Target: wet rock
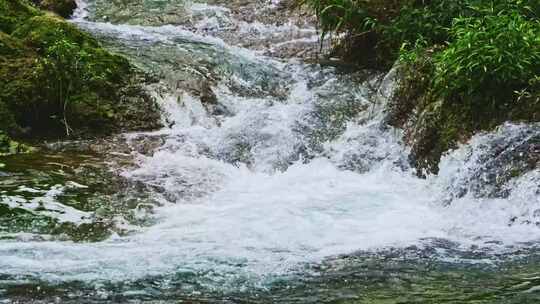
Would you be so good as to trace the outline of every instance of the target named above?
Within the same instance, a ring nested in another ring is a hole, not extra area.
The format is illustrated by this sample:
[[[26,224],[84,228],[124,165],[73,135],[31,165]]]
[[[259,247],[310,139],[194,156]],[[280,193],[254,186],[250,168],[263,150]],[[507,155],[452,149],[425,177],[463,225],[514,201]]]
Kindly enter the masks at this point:
[[[32,0],[32,2],[40,8],[54,12],[63,17],[67,18],[71,16],[77,7],[76,0]]]
[[[92,10],[90,18],[96,21],[126,24],[152,26],[157,26],[166,24],[179,25],[185,24],[186,21],[189,20],[189,14],[186,10],[184,1],[157,1],[135,0],[128,1],[120,0],[97,0],[91,3]]]
[[[142,73],[138,72],[134,72],[129,80],[118,91],[118,102],[115,106],[115,113],[114,117],[117,128],[116,132],[135,131],[142,131],[155,130],[162,127],[161,120],[161,111],[155,99],[145,87],[154,80]]]
[[[138,153],[144,155],[152,155],[157,148],[163,144],[165,138],[159,134],[155,136],[143,134],[139,135],[133,134],[131,135],[120,135],[88,140],[62,141],[47,143],[44,147],[57,153],[75,152],[84,153],[94,153],[100,155],[109,155],[110,159],[125,166],[134,166],[134,156]]]
[[[202,103],[206,105],[213,105],[217,104],[217,98],[212,88],[216,83],[216,81],[209,79],[185,78],[177,81],[176,85],[176,89],[185,91],[189,92],[193,96],[199,97]]]
[[[153,136],[149,135],[142,135],[135,138],[130,138],[129,140],[131,148],[133,146],[137,153],[144,155],[149,156],[153,155],[155,151],[156,151],[165,143],[166,137],[163,135],[157,135]]]
[[[215,94],[212,89],[211,85],[207,82],[203,82],[200,89],[199,94],[202,103],[207,104],[217,104],[217,98]]]
[[[126,2],[119,0],[98,0],[91,4],[90,19],[94,21],[109,22],[115,24],[123,24],[153,26],[172,25],[181,26],[198,34],[209,35],[221,38],[230,45],[238,45],[263,52],[270,56],[284,58],[297,57],[306,58],[319,57],[319,35],[316,30],[313,16],[291,1],[282,1],[274,5],[263,5],[259,2],[238,0],[228,1],[217,0],[198,3],[179,1],[150,1],[138,0]]]
[[[451,179],[447,191],[448,195],[447,202],[468,195],[478,198],[508,198],[515,188],[512,182],[529,173],[540,168],[540,124],[522,124],[518,125],[506,124],[500,127],[495,132],[476,136],[471,143],[471,148],[459,151],[457,162],[453,155],[448,156],[448,159],[443,160],[441,174]]]

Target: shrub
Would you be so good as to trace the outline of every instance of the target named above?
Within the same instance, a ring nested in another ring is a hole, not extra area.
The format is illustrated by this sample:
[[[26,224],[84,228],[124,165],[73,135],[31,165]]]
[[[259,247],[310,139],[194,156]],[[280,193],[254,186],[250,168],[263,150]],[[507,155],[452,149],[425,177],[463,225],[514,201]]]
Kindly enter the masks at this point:
[[[452,38],[451,29],[456,18],[482,18],[489,15],[497,15],[503,12],[516,12],[528,20],[538,20],[540,13],[540,1],[536,0],[464,0],[442,1],[408,0],[299,0],[302,4],[307,4],[317,15],[323,38],[331,32],[345,33],[347,36],[338,46],[347,57],[361,60],[371,52],[377,54],[377,64],[383,69],[387,68],[399,57],[399,51],[403,45],[414,46],[419,40],[428,46],[437,45],[445,45],[451,42]],[[361,53],[361,56],[351,56],[351,52]]]
[[[343,50],[344,58],[356,60],[363,67],[386,70],[398,59],[400,63],[401,79],[394,97],[387,110],[387,122],[394,126],[405,128],[404,139],[411,147],[413,162],[420,171],[436,172],[439,159],[443,153],[479,130],[488,130],[506,121],[540,121],[540,0],[462,0],[444,1],[422,0],[401,1],[305,0],[316,11],[324,36],[329,30],[347,34],[338,47]]]
[[[318,18],[321,28],[323,36],[330,31],[355,33],[372,30],[378,23],[383,23],[390,20],[399,13],[399,8],[407,1],[389,0],[301,0],[301,4],[306,4],[313,9]]]
[[[380,65],[388,65],[380,59],[387,57],[387,50],[379,47],[382,27],[399,15],[401,7],[406,3],[412,2],[415,0],[303,0],[297,0],[302,4],[309,6],[315,13],[318,19],[323,40],[329,33],[338,33],[345,34],[347,37],[343,39],[338,39],[338,44],[335,50],[340,56],[345,57],[350,61],[354,61],[364,66],[375,68]]]
[[[529,80],[537,76],[540,70],[540,23],[528,21],[516,12],[506,14],[498,14],[480,18],[468,17],[455,19],[451,32],[453,40],[445,50],[436,56],[436,70],[434,88],[439,95],[446,97],[457,94],[487,97],[488,101],[501,100],[501,96],[508,99],[514,91],[524,89],[528,84]],[[502,102],[509,102],[503,98]]]
[[[439,45],[444,44],[448,41],[449,35],[449,30],[455,17],[463,14],[467,14],[467,4],[471,1],[465,0],[454,0],[452,1],[430,1],[425,4],[421,1],[417,1],[411,4],[402,7],[399,15],[395,17],[392,21],[384,25],[382,29],[384,43],[391,47],[396,51],[404,44],[413,45],[418,41],[421,41],[427,45]]]

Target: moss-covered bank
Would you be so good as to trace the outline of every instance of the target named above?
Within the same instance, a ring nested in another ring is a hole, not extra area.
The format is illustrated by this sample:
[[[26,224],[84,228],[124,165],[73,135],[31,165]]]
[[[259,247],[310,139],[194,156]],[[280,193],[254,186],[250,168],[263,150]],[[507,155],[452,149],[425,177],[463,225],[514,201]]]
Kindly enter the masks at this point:
[[[299,0],[311,6],[317,15],[324,35],[331,32],[339,32],[347,35],[336,48],[341,56],[363,67],[388,70],[397,60],[401,77],[398,88],[390,105],[388,121],[391,125],[405,129],[405,140],[412,148],[412,161],[420,173],[438,171],[438,163],[442,154],[479,131],[489,130],[506,121],[540,122],[540,2],[536,0],[457,0],[453,1],[383,0]]]
[[[459,91],[447,96],[438,93],[433,83],[436,78],[436,68],[433,55],[427,52],[420,55],[414,62],[402,63],[399,67],[401,79],[388,107],[387,121],[390,125],[404,129],[404,140],[411,148],[411,162],[417,167],[419,175],[438,172],[438,164],[443,154],[448,151],[456,148],[459,143],[465,142],[479,131],[490,131],[507,121],[518,122],[540,122],[540,82],[534,78],[514,87],[510,84],[502,84],[497,88],[484,88],[488,91]]]
[[[123,57],[113,54],[102,48],[99,42],[89,35],[81,31],[55,14],[43,11],[30,2],[23,0],[0,0],[0,132],[18,140],[40,137],[57,138],[68,136],[84,137],[109,134],[121,131],[139,129],[152,129],[158,127],[159,113],[154,101],[141,87],[146,77],[140,73]],[[42,7],[50,7],[67,1],[40,1]]]

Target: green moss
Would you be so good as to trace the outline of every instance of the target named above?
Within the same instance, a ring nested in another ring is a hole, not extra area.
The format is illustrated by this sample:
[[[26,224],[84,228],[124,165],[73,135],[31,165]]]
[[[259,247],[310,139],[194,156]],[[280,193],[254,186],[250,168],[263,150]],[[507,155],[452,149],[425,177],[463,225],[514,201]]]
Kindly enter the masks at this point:
[[[29,19],[15,30],[12,34],[13,37],[23,40],[28,46],[40,49],[42,50],[53,45],[57,41],[61,39],[65,39],[84,47],[90,47],[95,48],[99,47],[99,43],[93,38],[87,34],[81,31],[73,25],[56,16],[48,14],[47,15],[36,16]]]
[[[25,121],[39,114],[41,109],[35,106],[42,97],[40,86],[39,76],[36,72],[38,56],[36,52],[31,49],[26,47],[20,42],[5,34],[0,34],[0,75],[0,106],[5,117],[9,117],[8,122],[0,124],[0,130],[4,130],[14,136],[19,135],[22,128],[27,126]]]
[[[76,45],[78,51],[84,53],[88,72],[92,77],[90,84],[95,91],[99,90],[101,94],[109,94],[111,86],[125,83],[129,77],[133,72],[130,64],[124,57],[112,54],[101,47],[99,43],[91,36],[79,30],[74,26],[57,17],[48,15],[31,18],[14,32],[12,36],[21,40],[25,45],[38,51],[39,55],[47,55],[48,51],[59,42],[66,42]]]
[[[12,140],[4,133],[0,131],[0,156],[4,156],[13,154],[28,153],[34,151],[35,149],[31,147]]]
[[[133,74],[133,71],[129,62],[123,57],[111,53],[103,49],[97,41],[86,33],[82,32],[72,25],[54,16],[46,15],[32,18],[13,33],[13,36],[20,39],[24,44],[33,49],[37,50],[38,54],[43,57],[50,56],[52,48],[57,48],[59,43],[64,43],[73,46],[72,55],[83,61],[79,62],[84,65],[84,71],[87,77],[84,82],[84,87],[79,88],[80,92],[73,98],[79,100],[83,100],[88,98],[90,104],[98,99],[108,99],[117,97],[115,93],[117,88],[127,83]],[[83,77],[83,75],[71,75],[74,77]],[[69,68],[69,62],[66,62],[66,68]]]
[[[138,73],[124,57],[113,54],[102,48],[96,39],[55,15],[49,14],[38,14],[22,18],[16,14],[23,21],[14,25],[10,35],[0,31],[0,114],[4,119],[0,126],[0,130],[15,138],[31,136],[50,137],[61,137],[67,134],[81,136],[104,134],[130,129],[150,129],[158,126],[159,114],[154,102],[143,90],[127,89],[140,86]]]
[[[18,25],[22,24],[31,17],[43,14],[37,7],[54,12],[63,17],[69,17],[77,7],[75,0],[0,0],[0,30],[9,33],[13,31]]]
[[[40,12],[31,6],[27,1],[23,0],[0,0],[0,30],[7,33],[11,33],[16,27],[24,22],[28,19],[32,17],[40,14]]]
[[[472,134],[472,129],[467,122],[470,121],[468,113],[462,111],[457,107],[449,105],[443,100],[435,100],[430,103],[425,104],[424,108],[418,107],[415,111],[419,113],[414,124],[410,126],[406,131],[408,135],[408,142],[412,149],[413,161],[419,175],[422,176],[428,173],[438,173],[438,164],[442,155],[448,150],[456,148],[458,143],[462,140],[470,138]]]
[[[19,127],[16,123],[15,118],[12,112],[7,106],[4,102],[0,101],[0,134],[3,134],[3,130],[5,132],[17,133],[15,132],[19,131]]]

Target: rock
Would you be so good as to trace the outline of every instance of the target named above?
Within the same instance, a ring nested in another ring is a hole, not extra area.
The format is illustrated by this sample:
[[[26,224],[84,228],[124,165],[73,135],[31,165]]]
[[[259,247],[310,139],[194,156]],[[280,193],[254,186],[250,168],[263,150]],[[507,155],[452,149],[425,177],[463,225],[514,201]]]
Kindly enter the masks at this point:
[[[478,198],[507,198],[515,187],[512,185],[512,181],[540,168],[540,123],[524,124],[512,124],[508,123],[499,127],[496,131],[475,136],[469,145],[462,148],[443,160],[440,173],[443,178],[450,179],[449,185],[446,190],[448,203],[454,199],[469,195]]]
[[[76,0],[32,0],[33,3],[39,7],[45,10],[51,11],[56,13],[60,16],[66,18],[70,17],[73,13],[77,7]]]
[[[200,93],[199,93],[201,101],[202,102],[206,104],[217,104],[217,98],[215,94],[212,89],[210,82],[206,81],[201,84]]]
[[[160,127],[160,112],[155,101],[143,87],[150,79],[132,67],[124,57],[113,54],[104,49],[97,40],[59,17],[42,13],[30,7],[20,0],[8,3],[0,0],[0,4],[7,8],[16,7],[21,9],[0,12],[0,17],[9,16],[13,22],[9,25],[10,33],[0,32],[0,119],[0,129],[15,137],[34,137],[61,138],[67,134],[84,137],[134,130],[148,130]],[[59,93],[58,87],[71,87],[70,91]],[[67,55],[71,56],[69,60],[59,61]],[[62,57],[57,57],[55,52],[63,52]]]

